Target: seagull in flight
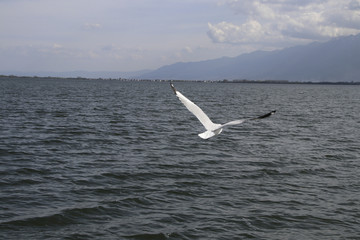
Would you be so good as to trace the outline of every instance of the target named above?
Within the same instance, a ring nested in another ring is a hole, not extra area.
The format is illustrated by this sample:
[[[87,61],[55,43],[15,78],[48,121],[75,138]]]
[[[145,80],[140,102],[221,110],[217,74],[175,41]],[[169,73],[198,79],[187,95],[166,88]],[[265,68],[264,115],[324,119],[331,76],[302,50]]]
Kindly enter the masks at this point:
[[[259,117],[243,119],[231,121],[227,123],[223,124],[219,124],[213,123],[210,119],[202,110],[202,109],[195,104],[178,91],[177,91],[172,83],[170,83],[170,85],[174,93],[190,112],[194,114],[202,124],[205,127],[206,131],[202,133],[198,134],[198,136],[204,139],[206,139],[210,138],[219,134],[223,131],[223,128],[228,126],[241,124],[242,123],[246,121],[263,119],[268,117],[272,115],[277,111],[275,110],[270,112],[266,114],[259,116]]]

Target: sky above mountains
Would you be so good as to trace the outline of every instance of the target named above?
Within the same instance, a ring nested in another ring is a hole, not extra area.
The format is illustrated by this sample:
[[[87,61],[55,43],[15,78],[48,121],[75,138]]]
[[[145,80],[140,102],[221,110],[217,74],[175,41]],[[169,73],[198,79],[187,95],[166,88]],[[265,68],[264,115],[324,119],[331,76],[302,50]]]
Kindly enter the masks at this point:
[[[74,71],[78,70],[93,71],[133,71],[143,69],[153,69],[180,61],[197,61],[225,56],[231,57],[257,50],[272,50],[317,41],[325,41],[333,37],[343,36],[360,33],[360,0],[191,0],[62,0],[0,0],[0,71]]]

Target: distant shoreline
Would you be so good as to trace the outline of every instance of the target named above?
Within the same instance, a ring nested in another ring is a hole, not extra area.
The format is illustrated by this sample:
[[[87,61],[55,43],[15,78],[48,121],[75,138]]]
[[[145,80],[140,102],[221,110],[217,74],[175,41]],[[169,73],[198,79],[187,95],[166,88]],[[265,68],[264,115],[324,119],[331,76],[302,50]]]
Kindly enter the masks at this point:
[[[0,75],[0,80],[5,78],[10,79],[37,79],[52,80],[56,79],[71,80],[107,80],[130,81],[141,81],[164,82],[202,82],[225,83],[230,83],[261,84],[300,84],[323,85],[360,85],[360,82],[332,82],[326,81],[322,82],[302,81],[275,80],[249,80],[245,79],[239,80],[226,80],[228,79],[220,80],[174,80],[152,79],[146,79],[124,78],[96,78],[74,77],[55,77],[47,76],[49,77],[30,76],[26,76],[4,75]]]

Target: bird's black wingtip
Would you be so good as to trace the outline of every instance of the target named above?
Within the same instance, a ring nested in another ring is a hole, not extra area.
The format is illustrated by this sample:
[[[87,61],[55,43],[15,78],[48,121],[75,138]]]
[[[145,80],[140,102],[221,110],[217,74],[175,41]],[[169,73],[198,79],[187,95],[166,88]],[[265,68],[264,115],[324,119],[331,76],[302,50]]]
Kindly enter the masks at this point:
[[[176,95],[176,90],[172,82],[170,82],[170,85],[175,95]]]
[[[254,120],[261,119],[269,117],[274,114],[275,114],[276,110],[274,110],[270,112],[261,116],[251,119]]]

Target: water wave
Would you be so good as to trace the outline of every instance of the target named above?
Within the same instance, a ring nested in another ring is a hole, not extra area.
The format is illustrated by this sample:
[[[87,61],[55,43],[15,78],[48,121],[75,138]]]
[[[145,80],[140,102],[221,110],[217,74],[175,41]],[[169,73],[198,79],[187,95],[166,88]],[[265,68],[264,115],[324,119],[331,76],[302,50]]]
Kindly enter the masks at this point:
[[[358,238],[359,212],[358,149],[360,109],[356,103],[359,92],[356,87],[342,86],[236,84],[212,84],[179,82],[177,86],[207,112],[215,122],[224,122],[238,117],[255,116],[276,108],[277,114],[261,122],[251,122],[227,129],[215,138],[203,141],[196,135],[203,131],[201,124],[174,97],[167,82],[136,82],[77,80],[1,79],[0,110],[0,239],[7,239],[343,239],[354,239]]]

